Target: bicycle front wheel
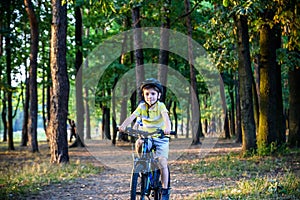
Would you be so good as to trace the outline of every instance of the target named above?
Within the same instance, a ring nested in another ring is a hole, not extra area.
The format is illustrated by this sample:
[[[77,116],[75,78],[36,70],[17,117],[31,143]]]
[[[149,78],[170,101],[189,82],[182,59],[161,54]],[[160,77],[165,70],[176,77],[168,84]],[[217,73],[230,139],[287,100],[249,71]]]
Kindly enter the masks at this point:
[[[147,183],[148,178],[147,173],[142,173],[140,172],[144,169],[144,165],[140,164],[136,165],[134,170],[133,171],[131,179],[131,184],[130,188],[131,194],[131,200],[136,200],[141,199],[139,200],[144,200],[146,195]]]

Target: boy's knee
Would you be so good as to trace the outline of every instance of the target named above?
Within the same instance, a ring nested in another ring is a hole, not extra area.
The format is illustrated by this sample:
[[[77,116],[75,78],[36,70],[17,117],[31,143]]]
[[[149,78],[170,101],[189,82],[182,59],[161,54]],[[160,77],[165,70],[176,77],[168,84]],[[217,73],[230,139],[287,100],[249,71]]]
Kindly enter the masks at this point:
[[[166,158],[164,157],[159,157],[159,163],[161,168],[167,168],[168,162]]]

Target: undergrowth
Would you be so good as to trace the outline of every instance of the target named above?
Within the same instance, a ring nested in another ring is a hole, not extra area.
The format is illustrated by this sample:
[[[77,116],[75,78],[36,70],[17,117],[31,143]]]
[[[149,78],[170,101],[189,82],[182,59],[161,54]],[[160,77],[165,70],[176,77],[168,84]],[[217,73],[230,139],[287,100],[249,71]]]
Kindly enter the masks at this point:
[[[66,183],[70,184],[74,179],[79,178],[83,178],[93,174],[97,174],[102,171],[102,167],[96,167],[91,164],[85,164],[80,162],[80,160],[72,160],[67,164],[50,164],[50,159],[46,149],[45,151],[42,150],[43,153],[31,153],[27,151],[14,151],[16,152],[7,151],[1,152],[0,156],[3,157],[0,161],[0,199],[18,199],[27,195],[39,193],[38,192],[45,186],[58,183]]]
[[[300,164],[299,151],[289,152],[285,154],[273,156],[260,156],[242,157],[238,154],[231,154],[204,158],[200,161],[192,166],[193,171],[197,172],[200,176],[204,176],[210,179],[232,180],[227,182],[225,180],[223,187],[217,188],[209,188],[197,195],[196,199],[300,199],[300,179],[299,174]]]

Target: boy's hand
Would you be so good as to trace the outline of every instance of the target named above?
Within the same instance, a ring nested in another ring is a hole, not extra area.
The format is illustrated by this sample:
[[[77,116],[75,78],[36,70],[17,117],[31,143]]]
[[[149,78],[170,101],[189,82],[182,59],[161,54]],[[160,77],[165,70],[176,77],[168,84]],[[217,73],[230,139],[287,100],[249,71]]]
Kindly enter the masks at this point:
[[[171,131],[169,128],[166,128],[164,131],[165,136],[166,135],[169,135]]]
[[[127,127],[123,127],[122,125],[120,126],[119,126],[118,130],[119,128],[119,132],[125,132],[126,128]]]

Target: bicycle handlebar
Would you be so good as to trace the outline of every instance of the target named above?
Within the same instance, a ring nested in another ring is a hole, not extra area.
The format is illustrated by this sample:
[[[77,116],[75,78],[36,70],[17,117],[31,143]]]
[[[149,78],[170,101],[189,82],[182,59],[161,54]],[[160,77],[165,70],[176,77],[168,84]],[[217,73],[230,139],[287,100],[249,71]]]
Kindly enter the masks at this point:
[[[162,138],[164,137],[168,137],[168,135],[165,135],[162,129],[157,129],[157,131],[151,132],[150,133],[145,131],[138,130],[131,128],[127,127],[125,131],[122,132],[130,136],[136,137],[140,136],[142,137],[146,137],[155,135],[160,134],[159,138],[160,137]],[[170,134],[171,135],[175,135],[178,134],[174,131],[171,131]],[[117,131],[119,131],[119,127],[117,127]]]

